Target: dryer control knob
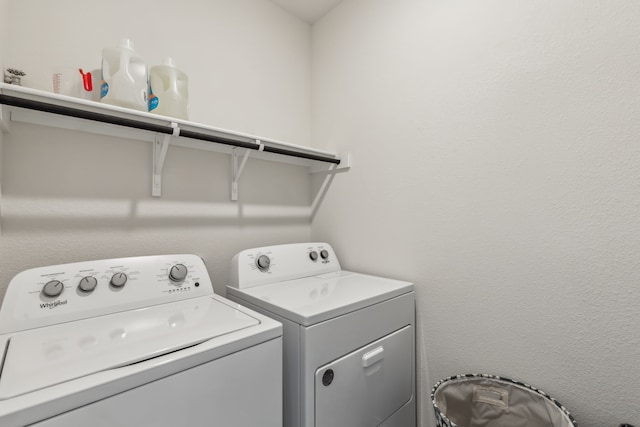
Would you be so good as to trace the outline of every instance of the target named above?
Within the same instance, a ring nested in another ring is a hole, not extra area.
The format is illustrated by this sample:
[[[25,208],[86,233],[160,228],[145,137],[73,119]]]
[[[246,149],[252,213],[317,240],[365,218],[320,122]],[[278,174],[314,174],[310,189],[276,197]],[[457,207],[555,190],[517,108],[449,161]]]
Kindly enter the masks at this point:
[[[48,297],[55,297],[59,296],[62,292],[64,287],[63,283],[57,280],[53,280],[46,283],[43,288],[42,291],[43,294]]]
[[[91,276],[87,276],[87,277],[82,278],[78,286],[79,289],[84,292],[91,292],[96,288],[97,284],[97,280],[95,277]]]
[[[320,253],[321,258],[327,260],[329,256],[329,252],[326,250],[322,250]]]
[[[260,255],[256,260],[256,266],[262,271],[267,271],[270,265],[270,259],[268,256],[264,255]]]
[[[177,264],[173,266],[172,266],[169,273],[169,279],[174,282],[180,282],[184,281],[187,275],[188,271],[187,267],[185,265],[181,264]]]
[[[315,251],[313,251],[309,253],[309,257],[312,261],[316,261],[318,258],[318,253]]]
[[[120,272],[113,275],[110,282],[112,286],[119,288],[124,286],[127,282],[128,278],[126,274],[122,272]]]

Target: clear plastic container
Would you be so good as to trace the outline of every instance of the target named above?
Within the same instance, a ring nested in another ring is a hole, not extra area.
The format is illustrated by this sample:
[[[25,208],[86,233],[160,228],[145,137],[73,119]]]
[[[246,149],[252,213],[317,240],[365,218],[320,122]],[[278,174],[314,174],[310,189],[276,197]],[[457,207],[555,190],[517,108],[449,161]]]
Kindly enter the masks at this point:
[[[147,99],[148,95],[148,81],[147,68],[143,60],[134,50],[132,41],[122,38],[119,48],[105,48],[102,52],[102,63],[100,93],[100,102],[143,111],[148,111]]]
[[[149,75],[149,111],[161,115],[188,120],[188,79],[187,75],[176,67],[174,61],[170,58],[166,58],[163,65],[155,66],[151,67]]]
[[[86,72],[81,68],[67,67],[55,67],[53,70],[52,80],[54,93],[63,95],[76,97],[89,100],[96,100],[93,96],[96,91],[93,90],[94,80],[94,71]]]

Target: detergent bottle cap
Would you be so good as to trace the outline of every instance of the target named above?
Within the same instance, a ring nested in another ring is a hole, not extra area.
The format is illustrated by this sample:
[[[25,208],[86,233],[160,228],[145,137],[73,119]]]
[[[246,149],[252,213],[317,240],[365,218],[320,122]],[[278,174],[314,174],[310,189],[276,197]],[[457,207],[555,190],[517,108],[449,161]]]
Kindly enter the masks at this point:
[[[120,47],[121,49],[125,49],[133,51],[134,50],[134,46],[133,43],[130,39],[126,38],[122,38],[120,41]]]
[[[170,57],[166,57],[163,62],[163,65],[174,68],[176,68],[176,64],[174,60]]]

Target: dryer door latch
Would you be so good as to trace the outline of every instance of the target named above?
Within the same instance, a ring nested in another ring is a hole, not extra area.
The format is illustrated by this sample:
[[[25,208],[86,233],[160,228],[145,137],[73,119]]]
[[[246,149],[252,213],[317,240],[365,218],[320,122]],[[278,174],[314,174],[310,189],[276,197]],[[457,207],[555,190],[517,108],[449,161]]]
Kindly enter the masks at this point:
[[[362,360],[362,367],[365,368],[369,367],[376,363],[380,361],[384,358],[384,349],[381,345],[373,350],[368,352],[363,355]]]

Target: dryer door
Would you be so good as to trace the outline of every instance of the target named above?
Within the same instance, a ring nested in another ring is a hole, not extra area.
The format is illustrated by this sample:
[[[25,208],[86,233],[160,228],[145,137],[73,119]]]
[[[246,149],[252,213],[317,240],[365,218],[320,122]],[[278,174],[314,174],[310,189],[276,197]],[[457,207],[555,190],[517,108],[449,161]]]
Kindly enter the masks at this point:
[[[338,426],[361,427],[377,427],[412,398],[413,380],[413,327],[407,326],[318,369],[315,374],[315,411],[316,427],[334,427]]]

